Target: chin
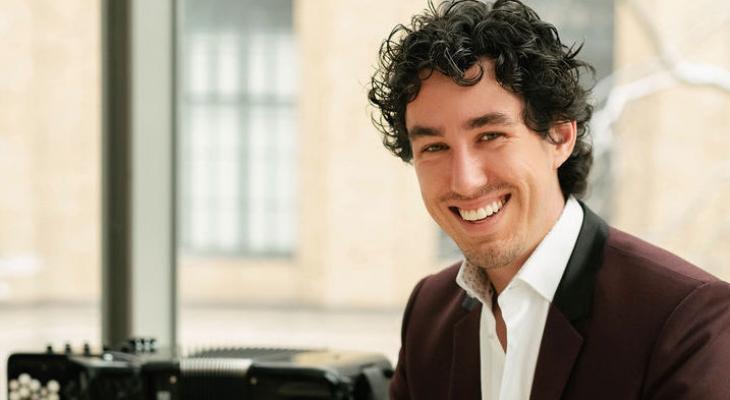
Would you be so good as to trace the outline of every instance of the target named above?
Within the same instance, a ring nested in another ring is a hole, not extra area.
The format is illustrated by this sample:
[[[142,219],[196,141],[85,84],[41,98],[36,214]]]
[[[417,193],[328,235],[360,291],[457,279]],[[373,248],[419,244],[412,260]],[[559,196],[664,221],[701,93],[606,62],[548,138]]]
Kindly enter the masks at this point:
[[[486,269],[501,268],[513,264],[518,257],[519,251],[514,238],[511,240],[505,239],[492,241],[488,244],[465,245],[457,243],[465,257],[473,264]]]

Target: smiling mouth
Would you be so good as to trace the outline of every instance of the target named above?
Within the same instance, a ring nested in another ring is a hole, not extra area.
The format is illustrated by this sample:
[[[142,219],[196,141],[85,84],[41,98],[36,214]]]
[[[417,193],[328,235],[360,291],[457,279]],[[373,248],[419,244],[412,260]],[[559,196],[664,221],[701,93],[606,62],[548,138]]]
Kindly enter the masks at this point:
[[[465,221],[473,223],[480,222],[498,214],[510,199],[511,195],[507,193],[507,195],[494,201],[491,203],[479,208],[470,210],[456,207],[448,207],[451,211]]]

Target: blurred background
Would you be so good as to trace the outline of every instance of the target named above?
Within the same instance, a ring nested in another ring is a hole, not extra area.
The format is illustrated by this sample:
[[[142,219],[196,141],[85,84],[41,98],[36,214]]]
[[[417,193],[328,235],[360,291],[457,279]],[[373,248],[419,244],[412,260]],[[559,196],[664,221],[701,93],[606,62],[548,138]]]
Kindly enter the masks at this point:
[[[382,352],[396,362],[401,314],[410,290],[420,277],[445,267],[460,257],[457,250],[425,213],[412,168],[387,153],[371,123],[366,93],[380,44],[393,27],[425,7],[424,0],[268,0],[178,0],[174,2],[172,55],[176,70],[168,101],[173,104],[174,168],[174,234],[145,241],[174,241],[177,343],[183,348],[219,344],[329,347]],[[526,1],[545,19],[557,25],[564,43],[584,43],[581,55],[597,67],[594,95],[596,110],[592,128],[596,158],[588,202],[613,225],[673,251],[723,279],[730,279],[730,109],[730,2],[718,0],[559,0]],[[103,3],[98,0],[0,0],[0,188],[0,356],[3,365],[12,350],[42,350],[46,344],[101,342],[104,202],[121,201],[103,196],[105,151],[103,144]],[[154,62],[141,57],[135,66]]]

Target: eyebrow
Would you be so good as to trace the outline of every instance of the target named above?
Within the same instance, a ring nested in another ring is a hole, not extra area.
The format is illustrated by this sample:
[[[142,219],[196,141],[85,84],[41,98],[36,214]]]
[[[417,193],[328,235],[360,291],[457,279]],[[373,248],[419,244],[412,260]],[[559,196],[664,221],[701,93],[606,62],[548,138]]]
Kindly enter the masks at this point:
[[[471,119],[464,124],[465,129],[473,129],[482,127],[488,125],[509,125],[513,124],[512,119],[504,113],[496,112],[490,112],[481,116]]]
[[[440,136],[444,136],[440,129],[435,128],[425,127],[416,125],[412,129],[408,130],[408,137],[412,140],[419,137]]]
[[[511,125],[514,123],[512,119],[504,113],[498,112],[490,112],[485,114],[468,120],[464,125],[464,129],[474,129],[483,127],[487,125]],[[426,127],[417,125],[408,131],[408,136],[410,139],[414,139],[418,137],[437,136],[443,136],[443,132],[439,128]]]

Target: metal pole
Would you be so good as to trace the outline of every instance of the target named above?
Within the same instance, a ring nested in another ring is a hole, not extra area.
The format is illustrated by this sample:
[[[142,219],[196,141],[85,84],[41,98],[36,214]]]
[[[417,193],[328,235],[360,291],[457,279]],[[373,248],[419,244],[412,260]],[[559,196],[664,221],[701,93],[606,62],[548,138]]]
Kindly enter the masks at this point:
[[[130,152],[131,142],[129,96],[130,89],[129,18],[129,0],[103,0],[102,5],[102,138],[102,275],[102,342],[106,345],[115,345],[131,335],[131,311],[130,297],[131,281],[130,250],[131,245],[130,190]]]

